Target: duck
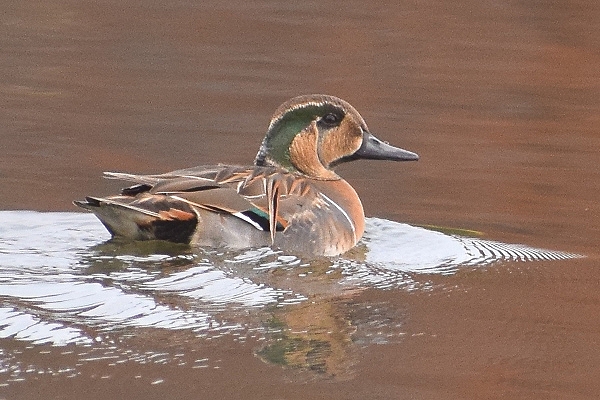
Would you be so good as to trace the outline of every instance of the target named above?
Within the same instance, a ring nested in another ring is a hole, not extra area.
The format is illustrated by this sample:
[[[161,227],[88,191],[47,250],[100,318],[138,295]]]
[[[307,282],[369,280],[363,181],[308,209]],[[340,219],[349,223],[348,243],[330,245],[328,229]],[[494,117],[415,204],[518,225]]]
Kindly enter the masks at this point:
[[[115,240],[164,240],[193,246],[236,250],[269,247],[293,254],[316,256],[338,256],[356,246],[365,230],[365,216],[361,201],[355,189],[333,170],[338,164],[361,159],[401,161],[415,161],[420,158],[416,153],[393,146],[374,136],[357,110],[346,101],[330,95],[314,94],[295,97],[283,103],[274,113],[253,164],[248,166],[223,164],[199,166],[160,174],[144,175],[116,172],[104,172],[106,178],[132,182],[118,194],[105,197],[87,197],[82,201],[74,201],[75,205],[94,213]]]

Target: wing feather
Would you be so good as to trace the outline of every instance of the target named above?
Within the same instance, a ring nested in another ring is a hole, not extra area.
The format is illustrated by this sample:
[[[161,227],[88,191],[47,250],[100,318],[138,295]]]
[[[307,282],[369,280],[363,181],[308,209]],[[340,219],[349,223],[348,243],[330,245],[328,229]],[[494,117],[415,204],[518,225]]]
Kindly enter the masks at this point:
[[[223,165],[190,168],[157,175],[141,175],[113,172],[104,173],[107,178],[135,182],[137,185],[124,189],[123,194],[140,199],[128,202],[142,210],[148,196],[166,196],[174,200],[183,202],[194,208],[232,215],[245,221],[258,229],[269,231],[272,243],[275,239],[276,232],[285,229],[293,219],[310,212],[311,205],[321,201],[308,181],[286,171],[272,167],[246,167]]]

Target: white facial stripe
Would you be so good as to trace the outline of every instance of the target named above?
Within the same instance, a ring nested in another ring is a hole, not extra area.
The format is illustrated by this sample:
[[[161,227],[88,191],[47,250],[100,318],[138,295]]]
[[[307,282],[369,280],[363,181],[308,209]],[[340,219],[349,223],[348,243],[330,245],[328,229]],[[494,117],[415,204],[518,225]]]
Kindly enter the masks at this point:
[[[323,101],[310,101],[296,104],[286,109],[284,113],[280,115],[276,118],[272,120],[269,126],[269,131],[277,123],[283,118],[283,116],[290,112],[303,108],[311,107],[321,107],[331,103]],[[343,108],[336,104],[331,104],[337,107]]]

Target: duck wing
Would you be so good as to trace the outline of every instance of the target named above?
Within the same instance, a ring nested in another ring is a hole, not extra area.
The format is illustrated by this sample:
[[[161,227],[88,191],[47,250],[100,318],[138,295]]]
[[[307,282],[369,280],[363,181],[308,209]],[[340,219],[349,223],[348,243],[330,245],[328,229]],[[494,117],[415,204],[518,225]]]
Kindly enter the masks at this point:
[[[247,167],[224,165],[194,167],[156,175],[142,175],[113,172],[104,173],[107,178],[135,182],[135,185],[123,189],[120,195],[103,198],[90,197],[74,203],[95,213],[113,235],[130,237],[136,239],[163,239],[180,242],[189,242],[198,222],[197,213],[206,211],[231,216],[244,221],[259,230],[268,231],[273,242],[277,231],[285,230],[294,216],[319,199],[309,183],[303,178],[274,167]]]

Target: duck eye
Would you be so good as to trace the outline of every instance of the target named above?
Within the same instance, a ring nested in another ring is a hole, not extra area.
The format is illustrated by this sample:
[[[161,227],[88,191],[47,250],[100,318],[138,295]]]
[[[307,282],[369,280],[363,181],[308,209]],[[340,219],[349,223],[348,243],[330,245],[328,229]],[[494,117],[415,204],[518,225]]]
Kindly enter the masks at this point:
[[[340,120],[339,116],[337,115],[332,113],[328,113],[321,118],[321,122],[329,126],[334,126],[338,124]]]

